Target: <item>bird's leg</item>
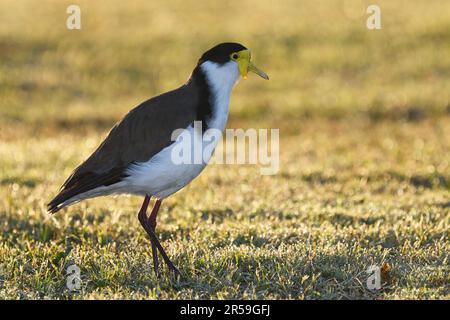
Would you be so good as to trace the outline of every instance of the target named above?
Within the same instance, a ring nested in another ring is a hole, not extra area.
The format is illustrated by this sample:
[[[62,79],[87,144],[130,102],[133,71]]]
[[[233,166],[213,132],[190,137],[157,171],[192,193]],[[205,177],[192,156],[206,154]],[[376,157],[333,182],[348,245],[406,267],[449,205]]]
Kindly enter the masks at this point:
[[[152,250],[154,245],[158,249],[162,256],[170,271],[173,271],[176,275],[180,275],[179,271],[170,260],[165,251],[162,247],[155,233],[154,228],[150,227],[149,221],[155,220],[161,201],[157,199],[157,203],[155,203],[155,208],[153,208],[150,218],[146,217],[145,210],[143,214],[141,213],[142,209],[139,213],[138,217],[141,224],[149,236],[152,243]],[[146,196],[145,200],[144,198],[143,208],[148,206],[148,203],[151,197]],[[154,258],[157,253],[153,253]],[[154,225],[156,226],[156,220]],[[155,265],[155,259],[154,262]]]
[[[161,200],[157,199],[154,205],[151,213],[147,221],[148,226],[152,229],[155,234],[156,225],[157,225],[156,219],[157,215],[157,214],[161,204]],[[159,272],[158,259],[158,253],[155,242],[151,240],[152,244],[152,249],[153,261],[155,269],[156,276],[159,278],[160,276]]]
[[[149,226],[148,225],[148,221],[146,213],[150,201],[150,197],[146,195],[144,199],[144,201],[140,210],[138,214],[138,218],[141,224],[146,231]],[[154,241],[152,237],[150,237],[151,242],[152,246],[152,252],[154,267],[155,273],[158,278],[159,278],[160,274],[159,272],[158,259],[156,247],[154,243]],[[151,216],[154,215],[156,204],[152,211]],[[156,223],[153,225],[156,226]],[[154,226],[153,229],[154,231]]]
[[[158,262],[157,257],[156,248],[158,248],[160,252],[170,271],[173,271],[176,275],[180,275],[179,271],[171,261],[167,255],[165,251],[160,244],[159,241],[156,236],[155,230],[157,222],[156,223],[157,214],[159,210],[162,200],[158,199],[157,199],[155,203],[151,213],[148,219],[148,225],[153,234],[149,236],[155,239],[152,243],[152,248],[154,248],[154,262],[156,256],[156,265]]]

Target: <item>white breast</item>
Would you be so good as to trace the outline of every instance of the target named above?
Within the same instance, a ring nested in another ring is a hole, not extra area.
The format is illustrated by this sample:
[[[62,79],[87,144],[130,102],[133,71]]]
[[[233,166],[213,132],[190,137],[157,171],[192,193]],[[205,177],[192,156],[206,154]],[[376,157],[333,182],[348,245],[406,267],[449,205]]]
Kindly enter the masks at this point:
[[[208,124],[209,127],[218,129],[222,131],[224,130],[227,122],[229,111],[229,102],[232,90],[239,78],[239,71],[236,62],[231,61],[221,66],[213,62],[207,61],[200,66],[205,73],[212,91],[213,98],[212,96],[213,111],[212,116]]]
[[[165,198],[181,189],[198,176],[205,167],[210,157],[198,164],[177,164],[173,162],[171,157],[173,149],[181,142],[175,142],[158,153],[148,161],[132,165],[128,170],[129,175],[125,180],[127,185],[128,193],[151,195],[161,199]],[[207,121],[208,127],[218,129],[223,132],[227,122],[229,110],[229,103],[231,92],[239,77],[239,73],[237,65],[233,60],[221,66],[208,60],[201,65],[211,89],[212,111],[211,118]],[[193,127],[189,126],[183,134],[193,136]],[[200,139],[198,143],[211,145],[210,141],[206,142],[198,135],[196,136]],[[218,140],[213,143],[217,144]],[[192,142],[192,149],[194,145]]]

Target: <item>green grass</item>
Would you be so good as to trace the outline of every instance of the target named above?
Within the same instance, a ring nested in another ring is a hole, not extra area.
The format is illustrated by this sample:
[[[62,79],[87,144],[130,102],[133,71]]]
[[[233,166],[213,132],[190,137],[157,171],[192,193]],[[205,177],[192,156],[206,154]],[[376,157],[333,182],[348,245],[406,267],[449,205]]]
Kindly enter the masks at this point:
[[[227,4],[192,1],[139,1],[127,6],[119,1],[97,2],[79,1],[82,11],[82,31],[70,31],[65,28],[65,9],[71,2],[2,1],[0,10],[0,299],[174,298],[355,299],[450,299],[450,286],[450,1],[378,1],[382,10],[382,31],[369,31],[365,27],[367,1],[295,1],[232,1]],[[231,40],[243,42],[252,49],[255,63],[272,77],[268,82],[253,77],[238,84],[231,100],[230,128],[280,128],[280,172],[273,176],[260,176],[258,166],[213,165],[184,190],[163,202],[157,229],[161,242],[184,276],[179,280],[170,280],[166,271],[160,281],[154,276],[149,242],[136,217],[142,199],[136,197],[98,198],[78,204],[51,217],[45,211],[45,205],[74,167],[89,155],[121,115],[148,97],[178,86],[187,78],[201,53],[216,43]],[[372,292],[366,288],[367,268],[372,265],[391,267],[384,274],[382,290]],[[74,263],[81,267],[82,289],[76,294],[66,290],[66,267]]]

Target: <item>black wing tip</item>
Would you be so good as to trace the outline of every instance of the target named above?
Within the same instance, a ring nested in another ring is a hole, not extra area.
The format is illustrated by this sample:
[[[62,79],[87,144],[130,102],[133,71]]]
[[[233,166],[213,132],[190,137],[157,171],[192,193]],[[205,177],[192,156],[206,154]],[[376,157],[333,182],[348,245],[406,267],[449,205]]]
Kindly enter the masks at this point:
[[[57,212],[69,204],[65,202],[70,199],[73,195],[66,191],[69,191],[65,189],[64,190],[64,185],[62,189],[47,205],[47,212],[51,214],[53,214]]]
[[[49,214],[53,214],[57,212],[61,209],[64,207],[59,205],[63,202],[61,201],[59,201],[58,196],[51,201],[47,204],[47,211]]]

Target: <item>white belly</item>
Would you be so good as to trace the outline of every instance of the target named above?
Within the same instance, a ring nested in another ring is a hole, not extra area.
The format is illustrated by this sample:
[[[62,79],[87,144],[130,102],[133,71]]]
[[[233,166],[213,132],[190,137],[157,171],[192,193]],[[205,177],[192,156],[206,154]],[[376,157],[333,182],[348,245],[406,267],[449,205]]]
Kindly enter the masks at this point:
[[[197,177],[206,166],[211,156],[202,158],[200,162],[180,163],[173,160],[173,153],[175,148],[181,149],[179,144],[186,143],[187,139],[193,139],[194,135],[193,133],[194,129],[190,127],[182,133],[182,139],[178,140],[158,153],[148,161],[134,164],[127,171],[128,176],[125,180],[130,193],[151,195],[161,199],[165,198],[178,191],[184,187],[196,177]],[[199,135],[196,139],[197,149],[200,143],[203,149],[207,144]],[[193,141],[190,142],[192,157],[195,151]]]

